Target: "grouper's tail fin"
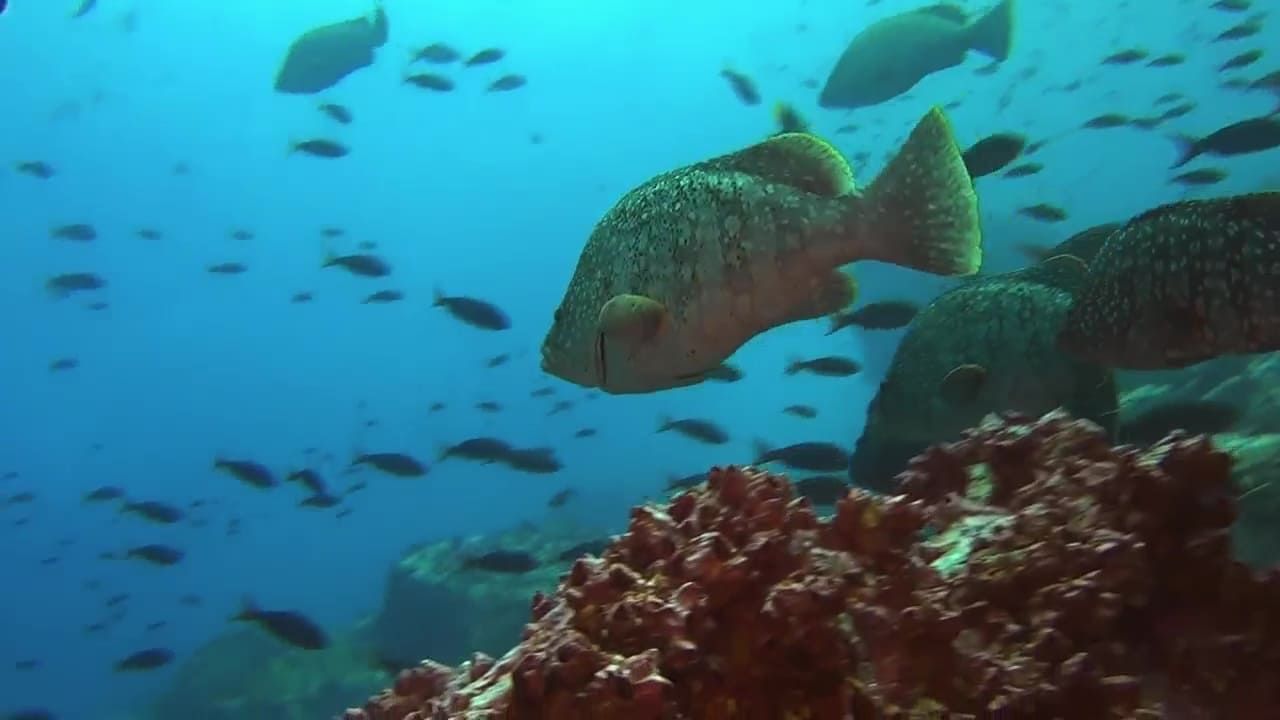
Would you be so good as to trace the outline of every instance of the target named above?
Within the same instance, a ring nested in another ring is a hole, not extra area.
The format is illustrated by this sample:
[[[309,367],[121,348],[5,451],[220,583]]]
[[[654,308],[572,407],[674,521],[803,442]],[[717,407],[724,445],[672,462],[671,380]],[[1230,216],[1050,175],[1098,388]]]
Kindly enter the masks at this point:
[[[1002,0],[996,6],[969,26],[969,35],[972,48],[998,61],[1003,61],[1008,58],[1012,48],[1015,23],[1014,18],[1014,0]]]
[[[869,187],[857,205],[857,224],[864,239],[863,250],[865,259],[875,259],[938,275],[969,275],[978,272],[982,261],[980,216],[973,184],[945,115],[935,106],[918,123],[898,153]]]

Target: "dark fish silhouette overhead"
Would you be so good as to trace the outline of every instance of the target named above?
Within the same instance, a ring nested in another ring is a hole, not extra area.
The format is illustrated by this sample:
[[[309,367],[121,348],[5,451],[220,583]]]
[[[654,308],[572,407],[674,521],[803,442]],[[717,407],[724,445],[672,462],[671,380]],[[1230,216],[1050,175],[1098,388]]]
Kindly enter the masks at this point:
[[[1226,354],[1248,354],[1280,350],[1280,277],[1274,269],[1280,266],[1280,193],[1270,192],[1164,205],[1142,214],[1111,234],[1089,266],[1088,281],[1078,295],[1059,337],[1060,347],[1082,358],[1126,369],[1170,369],[1184,367]]]
[[[945,3],[903,12],[872,24],[854,37],[832,70],[819,96],[819,106],[830,108],[856,108],[879,104],[907,92],[926,76],[960,64],[971,48],[1001,62],[1008,58],[1012,45],[1014,0],[1003,0],[977,20],[971,20],[960,6]]]
[[[350,74],[373,63],[375,49],[386,43],[388,36],[388,18],[379,0],[371,12],[364,16],[315,28],[304,33],[291,44],[275,80],[275,88],[278,92],[290,94],[315,94],[331,88]]]

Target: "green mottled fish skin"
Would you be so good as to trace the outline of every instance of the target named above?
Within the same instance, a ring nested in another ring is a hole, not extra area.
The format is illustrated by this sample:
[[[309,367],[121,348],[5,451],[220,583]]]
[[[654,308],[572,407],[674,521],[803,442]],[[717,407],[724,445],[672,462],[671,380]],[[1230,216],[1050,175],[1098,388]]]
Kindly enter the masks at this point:
[[[1280,349],[1280,193],[1271,192],[1168,204],[1146,212],[1112,233],[1091,263],[1087,281],[1061,332],[1060,345],[1077,356],[1118,368],[1144,370],[1181,368],[1223,355],[1267,352]]]
[[[1012,41],[1014,0],[1003,0],[975,22],[967,23],[963,9],[946,3],[900,13],[870,25],[852,40],[833,68],[820,94],[818,105],[829,108],[855,108],[875,105],[892,99],[908,91],[927,75],[961,64],[969,50],[977,50],[1001,62],[1008,57]]]
[[[851,302],[849,278],[837,268],[860,259],[875,259],[944,274],[968,274],[977,271],[981,258],[977,200],[945,118],[937,108],[922,119],[903,148],[864,195],[845,194],[853,180],[846,162],[831,148],[847,178],[821,177],[812,159],[783,153],[791,140],[828,145],[808,135],[779,136],[745,150],[660,175],[627,193],[598,223],[587,242],[542,348],[544,371],[589,388],[601,385],[603,344],[600,311],[616,295],[638,295],[654,300],[667,310],[657,339],[643,348],[643,357],[609,361],[604,390],[613,393],[649,392],[698,383],[751,337],[782,324],[829,315]],[[925,238],[949,237],[945,251]]]
[[[1037,416],[1062,406],[1077,417],[1091,419],[1113,433],[1118,400],[1112,371],[1073,357],[1057,348],[1056,337],[1072,303],[1072,295],[1048,262],[1022,270],[966,283],[939,296],[916,317],[896,352],[889,371],[868,408],[864,432],[856,444],[849,473],[856,484],[891,492],[893,476],[906,469],[908,461],[933,444],[958,440],[965,429],[976,426],[987,413],[1013,410]],[[955,368],[969,363],[986,368],[986,380],[972,402],[958,407],[946,401],[940,389],[944,379]]]

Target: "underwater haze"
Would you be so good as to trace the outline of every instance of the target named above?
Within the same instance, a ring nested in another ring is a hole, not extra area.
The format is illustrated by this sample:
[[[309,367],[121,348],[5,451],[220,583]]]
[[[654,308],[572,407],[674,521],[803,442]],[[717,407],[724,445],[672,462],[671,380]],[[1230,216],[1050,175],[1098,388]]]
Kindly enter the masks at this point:
[[[1178,134],[1198,137],[1277,107],[1275,86],[1250,89],[1229,80],[1274,71],[1280,31],[1273,21],[1239,41],[1212,38],[1252,14],[1280,11],[1271,0],[1238,14],[1214,9],[1212,0],[1020,1],[1011,52],[1003,62],[969,51],[960,65],[931,73],[893,101],[851,109],[819,107],[817,93],[849,41],[871,23],[920,6],[911,1],[587,2],[564,0],[383,0],[390,33],[372,60],[317,94],[277,92],[276,74],[295,39],[317,27],[370,15],[371,0],[288,2],[184,0],[10,0],[0,19],[0,329],[0,579],[0,715],[39,707],[58,718],[141,718],[187,656],[225,631],[244,604],[294,611],[334,634],[378,610],[388,569],[410,545],[534,526],[573,525],[620,533],[634,504],[664,496],[670,479],[758,459],[760,448],[813,441],[851,450],[906,328],[829,330],[826,318],[769,328],[730,356],[743,377],[626,396],[567,383],[540,368],[540,349],[592,228],[625,192],[662,172],[757,143],[780,129],[773,108],[782,102],[851,160],[860,186],[874,179],[930,107],[943,106],[961,148],[1003,131],[1041,142],[1029,175],[977,179],[986,275],[1027,266],[1026,246],[1049,247],[1080,231],[1174,201],[1277,189],[1275,151],[1200,158],[1175,172]],[[896,299],[922,306],[960,281],[870,261],[849,266],[859,288],[855,307]],[[476,436],[555,451],[552,472],[441,457],[442,449]],[[1153,101],[1175,91],[1194,108],[1152,126],[1083,127],[1105,113],[1140,119],[1166,109]],[[493,329],[435,302],[436,295],[475,300],[509,317],[509,328]],[[1187,55],[1169,67],[1102,60],[1129,47]],[[285,476],[307,467],[321,474],[336,503],[300,506],[313,493]],[[728,434],[725,443],[659,428],[664,418],[705,420]],[[829,356],[857,361],[855,373],[785,372],[790,363]],[[263,488],[214,461],[249,460],[272,471],[275,485]],[[326,260],[366,253],[386,261],[391,273],[374,277]],[[423,475],[380,470],[373,452],[409,457],[430,467]],[[98,289],[66,288],[51,279],[84,272],[106,282]],[[172,523],[126,505],[147,500],[182,510]],[[1171,180],[1178,172],[1209,166],[1228,170],[1212,182]],[[436,43],[461,51],[459,60],[413,59],[416,51]],[[746,103],[722,70],[755,87],[761,101]],[[153,545],[182,551],[170,565],[137,549]],[[133,655],[152,648],[172,653],[154,668]],[[1252,47],[1267,53],[1236,68],[1219,68]],[[500,59],[464,66],[467,55],[501,48]],[[445,90],[406,77],[426,73],[453,83]],[[977,0],[958,4],[972,17],[996,4]],[[85,500],[100,488],[118,488],[125,497]],[[1060,219],[1022,210],[1039,204],[1061,210]]]

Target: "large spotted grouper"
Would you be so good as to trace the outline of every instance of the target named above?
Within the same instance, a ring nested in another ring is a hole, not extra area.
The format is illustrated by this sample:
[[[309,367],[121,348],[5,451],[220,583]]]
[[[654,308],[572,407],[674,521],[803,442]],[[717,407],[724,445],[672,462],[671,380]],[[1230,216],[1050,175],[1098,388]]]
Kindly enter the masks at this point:
[[[1222,198],[1179,202],[1160,206],[1138,216],[1110,234],[1090,264],[1087,279],[1060,333],[1060,346],[1079,357],[1123,369],[1148,370],[1181,368],[1223,355],[1280,351],[1280,192],[1267,192]]]
[[[965,429],[976,426],[988,412],[1016,411],[1037,416],[1063,406],[1076,417],[1092,419],[1114,434],[1118,404],[1115,380],[1109,369],[1064,353],[1057,345],[1058,332],[1085,279],[1085,261],[1070,255],[1055,255],[1032,268],[970,281],[939,296],[916,317],[895,353],[890,369],[867,410],[866,422],[851,459],[850,476],[855,483],[881,491],[892,491],[892,477],[905,469],[909,460],[933,444],[958,440]],[[1093,231],[1086,231],[1058,246],[1069,247],[1092,241]]]
[[[977,272],[982,258],[978,205],[972,184],[945,116],[935,107],[918,123],[901,149],[864,193],[855,191],[851,168],[838,151],[818,136],[788,132],[737,152],[661,174],[627,193],[598,223],[587,241],[542,347],[542,369],[570,382],[616,394],[649,392],[700,383],[751,337],[782,324],[828,315],[850,305],[855,294],[852,279],[838,267],[859,260],[880,260],[936,274],[961,275]]]
[[[819,105],[830,108],[855,108],[875,105],[892,99],[907,92],[926,76],[960,64],[971,49],[1001,61],[1007,59],[1011,50],[1014,22],[1014,0],[1003,0],[978,19],[970,21],[964,9],[952,3],[941,3],[900,13],[872,24],[855,36],[836,63],[820,93]]]

